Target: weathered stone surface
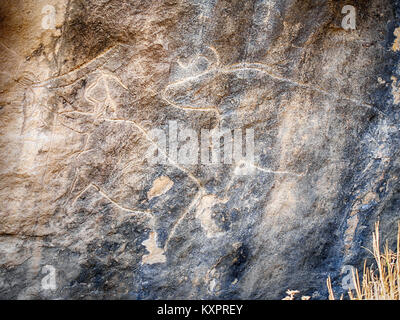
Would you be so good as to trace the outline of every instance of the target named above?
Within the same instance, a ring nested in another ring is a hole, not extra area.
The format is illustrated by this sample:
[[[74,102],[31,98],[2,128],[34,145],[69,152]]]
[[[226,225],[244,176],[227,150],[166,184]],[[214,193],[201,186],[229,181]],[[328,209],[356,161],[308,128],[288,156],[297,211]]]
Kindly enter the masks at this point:
[[[400,207],[399,118],[399,2],[386,0],[353,1],[357,11],[356,30],[343,30],[341,9],[348,1],[260,0],[142,0],[2,0],[0,6],[0,297],[5,299],[68,298],[188,299],[199,298],[283,298],[287,289],[296,289],[315,298],[326,298],[325,278],[332,275],[336,291],[341,291],[341,268],[346,265],[358,266],[368,253],[361,246],[369,246],[373,222],[381,219],[383,236],[393,242]],[[171,158],[164,164],[150,165],[148,154],[155,142],[150,135],[152,129],[170,130],[171,120],[200,134],[202,128],[254,129],[255,155],[254,174],[238,175],[240,163],[213,165],[178,163]],[[56,289],[45,289],[42,284],[45,265],[56,269]],[[43,29],[43,21],[49,13],[41,11],[47,4],[55,8],[55,29]]]

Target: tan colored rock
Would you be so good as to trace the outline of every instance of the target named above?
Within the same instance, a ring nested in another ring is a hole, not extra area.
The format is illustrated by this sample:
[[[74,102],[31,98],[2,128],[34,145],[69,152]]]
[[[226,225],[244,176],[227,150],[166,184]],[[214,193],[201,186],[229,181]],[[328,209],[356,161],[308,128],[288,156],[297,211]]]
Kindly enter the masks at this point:
[[[152,198],[160,196],[164,194],[170,190],[174,184],[172,180],[165,176],[164,176],[157,178],[153,183],[152,187],[147,194],[148,201],[149,200],[153,199]]]

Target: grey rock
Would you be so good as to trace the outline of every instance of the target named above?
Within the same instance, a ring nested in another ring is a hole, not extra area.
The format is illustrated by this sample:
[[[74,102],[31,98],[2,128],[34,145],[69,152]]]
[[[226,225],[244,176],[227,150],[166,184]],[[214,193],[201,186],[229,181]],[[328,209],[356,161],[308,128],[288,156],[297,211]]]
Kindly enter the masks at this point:
[[[343,293],[341,269],[348,264],[359,268],[369,255],[363,247],[370,247],[374,222],[380,220],[383,238],[394,246],[400,212],[399,103],[400,2],[387,0],[353,1],[357,13],[355,30],[343,30],[342,25],[344,1],[264,0],[239,1],[205,0],[88,0],[5,1],[0,4],[0,225],[0,299],[282,299],[287,289],[295,289],[316,299],[327,299],[326,278],[331,275],[336,293]],[[170,145],[167,163],[151,164],[148,155],[155,142],[150,135],[152,129],[171,130],[171,120],[198,133],[215,128],[254,130],[255,154],[252,174],[237,174],[241,163],[185,164],[172,159]],[[55,269],[55,287],[48,288],[51,274],[47,265]],[[53,6],[55,12],[43,10],[44,5]]]

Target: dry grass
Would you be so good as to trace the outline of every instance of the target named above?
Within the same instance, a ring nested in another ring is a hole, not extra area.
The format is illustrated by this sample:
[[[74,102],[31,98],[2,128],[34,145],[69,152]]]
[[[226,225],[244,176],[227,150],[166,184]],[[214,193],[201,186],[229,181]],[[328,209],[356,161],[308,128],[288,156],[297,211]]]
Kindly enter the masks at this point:
[[[352,274],[355,286],[355,292],[349,289],[349,296],[351,300],[400,300],[400,261],[399,257],[400,253],[400,221],[398,224],[397,247],[397,253],[389,249],[388,243],[386,243],[382,253],[380,249],[379,227],[379,223],[376,223],[373,235],[373,251],[368,250],[373,254],[376,266],[368,268],[365,261],[363,272],[362,280],[361,284],[357,269]],[[327,282],[330,300],[335,300],[330,278],[328,277]]]
[[[290,289],[286,291],[287,296],[281,300],[295,300],[295,295],[299,294],[301,292],[297,290],[290,290]],[[310,300],[310,296],[303,296],[302,295],[301,300]]]

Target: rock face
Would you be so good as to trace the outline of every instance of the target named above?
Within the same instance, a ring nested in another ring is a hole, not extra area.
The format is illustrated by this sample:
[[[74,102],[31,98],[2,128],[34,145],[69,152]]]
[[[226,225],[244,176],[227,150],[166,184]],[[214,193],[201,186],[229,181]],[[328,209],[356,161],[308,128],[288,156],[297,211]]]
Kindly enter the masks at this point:
[[[316,299],[327,298],[325,279],[331,274],[336,292],[343,290],[341,270],[347,265],[358,266],[368,254],[362,247],[370,247],[370,235],[374,222],[380,219],[383,238],[394,242],[395,222],[400,218],[399,103],[400,2],[386,0],[352,1],[356,12],[356,30],[342,28],[343,8],[349,1],[261,0],[2,0],[0,8],[0,299],[124,298],[129,299],[281,299],[287,289],[296,289]],[[219,163],[210,163],[207,143],[224,149]],[[201,135],[212,129],[226,130],[223,140],[217,136],[213,144]],[[246,157],[231,157],[232,135],[235,151],[246,148]],[[249,156],[254,141],[254,160]]]

